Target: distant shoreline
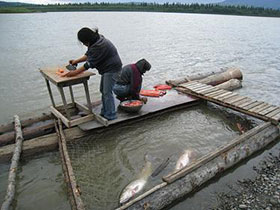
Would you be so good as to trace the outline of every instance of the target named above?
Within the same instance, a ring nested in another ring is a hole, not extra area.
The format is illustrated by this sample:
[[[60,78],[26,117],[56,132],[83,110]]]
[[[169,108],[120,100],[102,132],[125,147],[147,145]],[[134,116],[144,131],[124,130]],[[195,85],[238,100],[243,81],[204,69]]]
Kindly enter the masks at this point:
[[[31,13],[58,12],[91,12],[89,11],[98,12],[155,12],[178,13],[203,14],[228,15],[247,16],[272,17],[280,17],[280,10],[267,9],[242,6],[225,6],[214,4],[182,4],[176,3],[172,4],[164,3],[166,4],[146,3],[82,3],[84,4],[78,3],[80,4],[62,4],[40,5],[34,5],[30,4],[17,6],[2,6],[0,8],[0,14]]]

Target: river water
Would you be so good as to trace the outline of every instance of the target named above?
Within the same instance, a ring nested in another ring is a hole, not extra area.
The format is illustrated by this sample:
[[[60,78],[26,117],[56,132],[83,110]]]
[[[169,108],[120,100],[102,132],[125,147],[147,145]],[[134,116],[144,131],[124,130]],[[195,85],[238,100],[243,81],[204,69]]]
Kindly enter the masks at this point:
[[[22,119],[46,112],[50,103],[45,83],[37,69],[47,67],[57,67],[66,64],[68,60],[81,56],[87,50],[77,41],[76,34],[82,26],[99,27],[99,31],[115,44],[124,64],[132,63],[143,57],[150,61],[152,68],[144,77],[144,87],[149,88],[168,79],[173,79],[200,72],[214,71],[226,67],[237,67],[241,69],[244,77],[243,88],[235,92],[280,106],[279,92],[280,60],[280,19],[274,18],[190,14],[119,12],[69,12],[63,13],[14,14],[0,15],[0,64],[0,124],[10,122],[14,114],[18,114]],[[148,153],[153,164],[157,166],[166,156],[171,156],[171,161],[164,173],[172,172],[176,161],[183,149],[192,148],[199,158],[238,135],[235,122],[242,120],[213,107],[204,105],[194,108],[160,116],[150,120],[99,134],[69,145],[69,150],[77,180],[83,193],[82,197],[89,209],[111,209],[117,206],[119,194],[123,187],[135,178],[144,165],[143,156]],[[19,188],[17,194],[15,209],[70,209],[61,173],[59,154],[51,153],[29,160],[24,161],[18,178]],[[172,208],[175,209],[192,209],[202,209],[195,207],[195,203],[205,203],[205,207],[216,203],[206,190],[207,202],[205,202],[205,193]],[[4,197],[8,166],[3,163],[0,167],[0,202]],[[91,100],[97,100],[100,96],[98,89],[100,76],[96,75],[90,79]],[[84,101],[84,93],[82,87],[74,87],[75,95],[79,100]],[[150,180],[146,187],[148,189],[161,181],[159,177]],[[59,100],[57,90],[54,99]],[[50,206],[45,205],[43,200],[47,200]]]

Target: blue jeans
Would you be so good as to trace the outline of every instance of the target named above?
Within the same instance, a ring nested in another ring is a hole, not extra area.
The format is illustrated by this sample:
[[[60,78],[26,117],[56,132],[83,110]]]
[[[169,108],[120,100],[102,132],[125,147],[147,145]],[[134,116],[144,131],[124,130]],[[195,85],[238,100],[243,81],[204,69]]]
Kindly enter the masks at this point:
[[[112,90],[115,83],[115,78],[117,77],[118,73],[118,72],[113,73],[107,72],[109,73],[105,73],[101,76],[100,91],[102,94],[102,104],[101,115],[103,115],[106,119],[111,120],[116,119],[117,117],[115,107],[114,98]]]
[[[125,98],[129,96],[130,94],[130,85],[127,85],[115,84],[113,88],[113,92],[120,98]]]

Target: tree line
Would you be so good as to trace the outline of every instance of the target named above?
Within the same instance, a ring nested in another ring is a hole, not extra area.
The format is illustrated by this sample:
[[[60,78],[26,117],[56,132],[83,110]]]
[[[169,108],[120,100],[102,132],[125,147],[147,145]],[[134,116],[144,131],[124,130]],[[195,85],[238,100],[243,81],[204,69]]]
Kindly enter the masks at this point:
[[[31,4],[15,6],[0,6],[0,13],[15,13],[38,12],[51,12],[74,11],[124,11],[159,12],[189,13],[213,14],[236,15],[257,16],[280,17],[280,10],[269,9],[252,7],[248,6],[228,6],[216,4],[200,4],[196,3],[192,4],[170,3],[159,4],[157,3],[107,3],[105,2],[97,3],[86,3],[79,3],[59,4],[37,5]]]

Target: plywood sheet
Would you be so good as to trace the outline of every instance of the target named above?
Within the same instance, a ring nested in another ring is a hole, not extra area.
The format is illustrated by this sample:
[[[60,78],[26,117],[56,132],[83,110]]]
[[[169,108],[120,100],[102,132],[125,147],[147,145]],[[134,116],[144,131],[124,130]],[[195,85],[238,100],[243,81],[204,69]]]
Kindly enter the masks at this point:
[[[149,97],[148,100],[147,104],[143,105],[143,106],[139,113],[127,113],[118,108],[119,102],[116,98],[115,103],[118,116],[119,117],[115,120],[109,121],[109,126],[113,124],[117,124],[118,123],[143,117],[143,116],[147,116],[151,114],[167,110],[173,108],[177,106],[186,105],[198,102],[198,99],[178,92],[174,90],[169,90],[165,96],[157,98]],[[84,123],[79,125],[80,128],[85,131],[102,127],[104,126],[96,121],[89,121],[91,122]],[[97,106],[92,110],[96,113],[100,113],[101,109],[101,105]]]

